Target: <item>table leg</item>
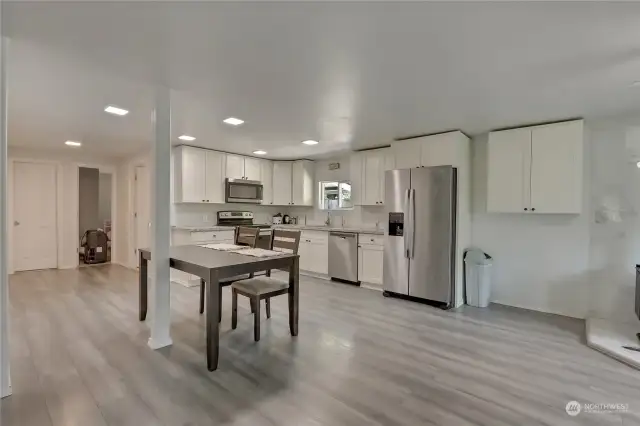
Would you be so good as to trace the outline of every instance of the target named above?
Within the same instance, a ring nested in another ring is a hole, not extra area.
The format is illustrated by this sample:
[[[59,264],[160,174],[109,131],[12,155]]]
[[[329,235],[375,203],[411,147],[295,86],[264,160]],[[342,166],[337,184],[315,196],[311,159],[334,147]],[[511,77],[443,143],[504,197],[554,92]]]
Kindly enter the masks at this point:
[[[292,336],[298,336],[299,302],[299,257],[297,256],[292,259],[292,264],[289,270],[289,289],[288,296],[289,318],[289,323],[290,331]]]
[[[214,371],[218,368],[219,345],[219,317],[220,313],[219,296],[220,295],[219,288],[220,285],[218,277],[217,271],[210,271],[208,280],[206,287],[206,335],[207,367],[209,371]]]
[[[146,318],[147,313],[148,297],[148,260],[143,257],[142,251],[139,251],[139,320],[143,322]]]

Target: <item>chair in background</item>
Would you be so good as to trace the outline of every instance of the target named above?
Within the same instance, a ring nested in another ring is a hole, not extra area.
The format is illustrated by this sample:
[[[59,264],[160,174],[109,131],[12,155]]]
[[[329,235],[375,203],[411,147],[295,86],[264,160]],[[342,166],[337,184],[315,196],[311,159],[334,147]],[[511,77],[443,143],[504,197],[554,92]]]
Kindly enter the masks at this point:
[[[260,341],[260,301],[265,299],[266,309],[266,317],[271,318],[270,302],[270,298],[288,293],[289,284],[271,277],[270,269],[265,276],[254,277],[237,281],[232,284],[232,329],[237,328],[237,314],[238,294],[242,295],[250,299],[254,318],[254,341]],[[275,229],[273,232],[271,242],[271,249],[280,252],[297,254],[301,235],[300,231],[292,231]]]
[[[257,228],[240,226],[235,228],[234,239],[234,243],[237,245],[247,246],[255,249],[258,239],[260,230]],[[222,288],[230,285],[235,281],[253,277],[253,274],[245,274],[222,279],[219,284],[219,298],[220,308],[219,312],[221,312]],[[206,283],[204,279],[200,279],[200,314],[204,314],[205,302]],[[221,318],[221,313],[220,315],[219,321]]]

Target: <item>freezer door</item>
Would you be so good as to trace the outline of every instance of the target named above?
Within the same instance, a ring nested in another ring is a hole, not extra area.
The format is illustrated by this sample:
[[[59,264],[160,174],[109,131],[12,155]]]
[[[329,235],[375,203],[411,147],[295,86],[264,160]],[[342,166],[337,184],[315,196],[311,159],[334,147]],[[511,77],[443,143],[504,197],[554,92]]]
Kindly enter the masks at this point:
[[[410,244],[409,295],[421,298],[451,304],[454,281],[455,235],[456,170],[449,166],[432,167],[411,170],[410,216],[414,217],[409,226],[409,231],[412,235]]]
[[[410,169],[386,171],[385,176],[385,217],[385,236],[383,270],[383,286],[385,291],[407,295],[409,290],[408,283],[409,260],[407,256],[406,224],[407,220],[406,210],[408,206],[408,197],[410,186]]]

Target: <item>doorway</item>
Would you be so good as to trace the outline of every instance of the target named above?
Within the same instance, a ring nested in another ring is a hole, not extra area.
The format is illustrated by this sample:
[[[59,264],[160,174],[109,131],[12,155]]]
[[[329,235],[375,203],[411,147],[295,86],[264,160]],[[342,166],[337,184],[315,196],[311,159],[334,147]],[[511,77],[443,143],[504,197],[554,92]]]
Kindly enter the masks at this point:
[[[52,163],[43,163],[15,161],[13,167],[13,262],[15,271],[22,271],[42,269],[57,268],[58,258],[57,245],[57,165]]]
[[[111,261],[112,233],[112,207],[113,181],[111,173],[102,173],[99,168],[85,167],[78,167],[78,227],[79,249],[79,266],[107,263]]]
[[[150,203],[149,196],[150,192],[149,183],[149,175],[147,167],[143,166],[136,166],[134,172],[134,247],[135,255],[134,264],[138,265],[137,257],[139,248],[149,247],[150,211]]]

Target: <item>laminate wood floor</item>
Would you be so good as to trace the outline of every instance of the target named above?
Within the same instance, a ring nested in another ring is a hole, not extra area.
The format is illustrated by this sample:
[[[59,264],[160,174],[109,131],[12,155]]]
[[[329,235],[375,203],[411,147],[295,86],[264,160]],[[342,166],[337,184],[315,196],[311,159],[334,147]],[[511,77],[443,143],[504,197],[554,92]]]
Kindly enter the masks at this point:
[[[240,299],[238,330],[230,330],[230,289],[224,289],[219,370],[209,374],[205,364],[204,318],[198,314],[198,289],[172,285],[172,347],[155,352],[147,347],[148,327],[137,320],[137,273],[115,265],[100,267],[19,273],[10,277],[10,328],[13,395],[0,402],[1,426],[186,425],[515,425],[640,425],[640,373],[585,346],[583,321],[503,307],[448,312],[401,300],[383,298],[379,292],[304,277],[301,281],[300,335],[293,339],[288,332],[286,296],[273,299],[271,320],[262,319],[262,341],[254,343],[248,301]],[[629,404],[629,413],[566,415],[565,405],[569,401]]]

